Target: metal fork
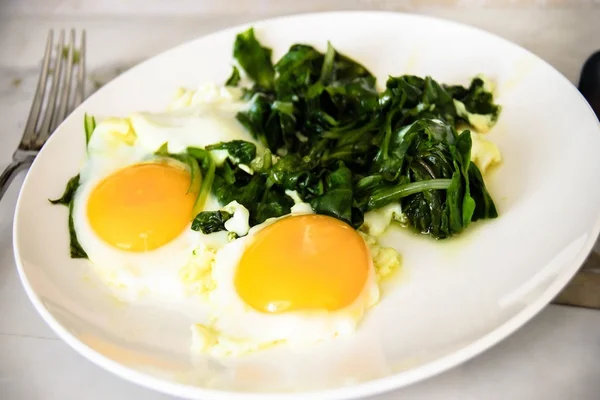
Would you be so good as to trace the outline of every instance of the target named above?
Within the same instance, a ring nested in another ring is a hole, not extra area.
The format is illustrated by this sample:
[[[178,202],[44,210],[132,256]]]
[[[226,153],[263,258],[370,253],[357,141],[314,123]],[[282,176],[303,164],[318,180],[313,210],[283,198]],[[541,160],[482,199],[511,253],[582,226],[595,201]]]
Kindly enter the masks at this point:
[[[42,147],[56,128],[76,106],[82,102],[85,96],[85,60],[86,38],[85,31],[81,31],[79,47],[76,49],[76,34],[73,28],[69,36],[69,43],[65,47],[65,30],[60,30],[58,44],[54,48],[54,33],[51,29],[48,34],[44,56],[33,102],[20,144],[14,153],[12,161],[0,177],[0,201],[14,178],[19,172],[29,167]],[[72,81],[76,81],[73,98],[71,101]],[[50,80],[50,90],[46,94],[46,87]]]

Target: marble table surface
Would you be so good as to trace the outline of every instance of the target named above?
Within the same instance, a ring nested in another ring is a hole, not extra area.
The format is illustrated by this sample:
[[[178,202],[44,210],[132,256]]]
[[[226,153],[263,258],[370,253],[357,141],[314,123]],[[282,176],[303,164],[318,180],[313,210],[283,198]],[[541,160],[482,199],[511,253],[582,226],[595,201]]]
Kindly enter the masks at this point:
[[[600,48],[600,2],[596,0],[492,0],[488,1],[460,0],[390,1],[386,0],[315,0],[299,1],[283,0],[179,1],[157,0],[114,0],[99,2],[91,0],[0,0],[0,169],[7,165],[24,126],[36,81],[38,64],[48,29],[65,27],[85,28],[88,34],[90,90],[100,85],[136,63],[176,44],[231,25],[272,16],[304,12],[343,9],[381,9],[429,14],[477,26],[498,34],[529,49],[552,64],[571,81],[576,84],[581,66],[589,55]],[[549,306],[514,335],[471,361],[429,380],[370,400],[410,399],[445,400],[543,399],[548,400],[574,399],[591,400],[600,398],[600,311],[557,306]],[[19,176],[0,204],[0,399],[7,399],[166,399],[170,397],[135,386],[93,365],[57,338],[32,308],[19,282],[13,258],[11,229],[16,199],[24,176]],[[150,32],[161,32],[150,39]]]

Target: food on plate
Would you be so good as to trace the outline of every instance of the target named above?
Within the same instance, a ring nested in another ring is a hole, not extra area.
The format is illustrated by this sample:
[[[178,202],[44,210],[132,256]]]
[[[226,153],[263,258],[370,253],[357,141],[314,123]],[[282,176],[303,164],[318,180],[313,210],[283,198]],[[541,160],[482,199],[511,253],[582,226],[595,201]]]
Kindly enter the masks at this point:
[[[494,103],[492,82],[480,75],[467,87],[442,85],[429,77],[403,76],[388,78],[384,91],[377,90],[375,77],[362,65],[336,51],[329,43],[324,54],[309,45],[296,44],[274,65],[270,49],[261,45],[251,29],[238,35],[234,45],[235,68],[224,86],[205,84],[194,90],[181,89],[164,112],[137,112],[123,118],[84,119],[88,155],[80,172],[69,181],[62,197],[51,202],[68,206],[72,258],[88,258],[99,278],[122,300],[163,305],[191,300],[204,306],[209,316],[192,325],[192,350],[220,356],[240,355],[282,343],[301,345],[353,332],[367,309],[380,301],[380,281],[400,269],[401,258],[396,250],[380,245],[378,239],[393,222],[438,240],[458,235],[474,221],[498,216],[483,177],[488,169],[502,160],[498,148],[484,136],[498,120],[501,108]]]
[[[214,355],[239,355],[281,343],[297,346],[353,332],[367,309],[379,301],[380,293],[379,282],[400,268],[401,260],[396,251],[390,248],[381,248],[374,238],[357,231],[342,221],[332,217],[310,213],[306,210],[268,220],[249,229],[247,235],[232,241],[217,251],[207,249],[204,254],[195,253],[199,259],[198,272],[186,270],[186,280],[197,287],[200,294],[206,293],[210,305],[209,320],[192,326],[193,338],[192,348],[196,352],[208,352]],[[210,266],[206,267],[206,259],[210,259]],[[342,244],[345,251],[339,251]]]
[[[497,217],[497,211],[483,181],[482,172],[502,159],[495,145],[478,134],[465,130],[457,133],[456,126],[465,126],[487,132],[498,119],[500,107],[493,102],[493,84],[483,76],[474,77],[469,87],[442,85],[429,77],[404,76],[389,77],[383,92],[377,90],[375,77],[362,65],[337,52],[329,43],[325,54],[308,45],[296,44],[274,65],[271,60],[271,50],[260,45],[251,29],[238,35],[233,49],[237,64],[227,84],[242,88],[250,107],[238,113],[237,118],[270,155],[251,161],[252,176],[247,176],[235,161],[216,168],[213,192],[222,204],[234,200],[249,208],[252,226],[271,217],[285,215],[293,204],[283,191],[293,190],[318,213],[333,216],[359,229],[364,221],[364,214],[391,204],[401,204],[403,221],[415,230],[440,239],[459,234],[474,220]]]

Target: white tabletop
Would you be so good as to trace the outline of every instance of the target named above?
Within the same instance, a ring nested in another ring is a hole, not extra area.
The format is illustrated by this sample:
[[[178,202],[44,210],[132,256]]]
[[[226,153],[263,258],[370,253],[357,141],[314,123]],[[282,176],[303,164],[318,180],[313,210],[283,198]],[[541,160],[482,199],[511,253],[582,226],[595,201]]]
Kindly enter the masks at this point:
[[[356,0],[270,0],[235,0],[227,2],[196,1],[140,0],[95,2],[91,0],[0,0],[0,165],[1,169],[8,163],[24,126],[37,76],[37,64],[43,49],[46,32],[49,28],[74,27],[87,29],[88,38],[90,81],[101,83],[141,60],[181,42],[224,27],[270,16],[302,12],[341,9],[384,9],[426,13],[477,26],[496,33],[529,49],[548,61],[575,84],[582,64],[589,55],[600,48],[600,2],[596,0],[513,1],[509,0],[425,0],[415,7],[416,1]],[[470,362],[434,378],[376,399],[449,399],[472,400],[502,399],[591,400],[600,398],[600,311],[554,306],[549,306],[516,334]],[[171,398],[130,384],[90,363],[57,338],[32,308],[19,282],[13,260],[11,228],[17,194],[23,179],[21,175],[0,204],[0,399],[167,399]],[[147,40],[150,31],[161,32]]]

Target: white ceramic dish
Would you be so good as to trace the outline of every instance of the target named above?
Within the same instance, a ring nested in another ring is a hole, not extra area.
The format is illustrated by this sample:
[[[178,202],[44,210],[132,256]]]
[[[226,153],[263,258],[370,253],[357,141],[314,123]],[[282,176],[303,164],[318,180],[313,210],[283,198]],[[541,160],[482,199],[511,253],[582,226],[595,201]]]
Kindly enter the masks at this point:
[[[295,16],[254,23],[258,37],[279,56],[294,42],[307,42],[323,50],[330,39],[336,48],[363,63],[377,75],[381,86],[388,75],[413,74],[430,75],[445,83],[465,83],[472,75],[483,72],[497,82],[497,101],[504,107],[499,123],[489,135],[504,154],[504,164],[486,180],[500,211],[500,219],[472,226],[460,239],[437,243],[394,229],[383,241],[398,248],[404,258],[404,271],[400,280],[387,286],[381,303],[369,313],[355,335],[317,345],[298,355],[283,348],[223,363],[201,357],[189,358],[189,320],[175,313],[120,305],[84,277],[88,274],[86,263],[69,259],[66,209],[49,205],[47,198],[60,195],[68,178],[77,173],[85,154],[82,118],[85,111],[98,116],[123,115],[136,110],[164,108],[177,86],[194,86],[204,81],[223,82],[229,75],[233,37],[247,26],[236,27],[189,42],[155,57],[126,72],[92,96],[62,124],[38,156],[26,180],[19,199],[14,228],[16,262],[25,290],[42,317],[66,342],[91,361],[124,378],[159,391],[188,398],[235,399],[341,399],[371,395],[413,383],[455,366],[494,345],[528,321],[560,291],[584,260],[600,231],[600,131],[598,121],[576,89],[552,67],[522,48],[480,30],[431,18],[403,14],[353,12]]]

